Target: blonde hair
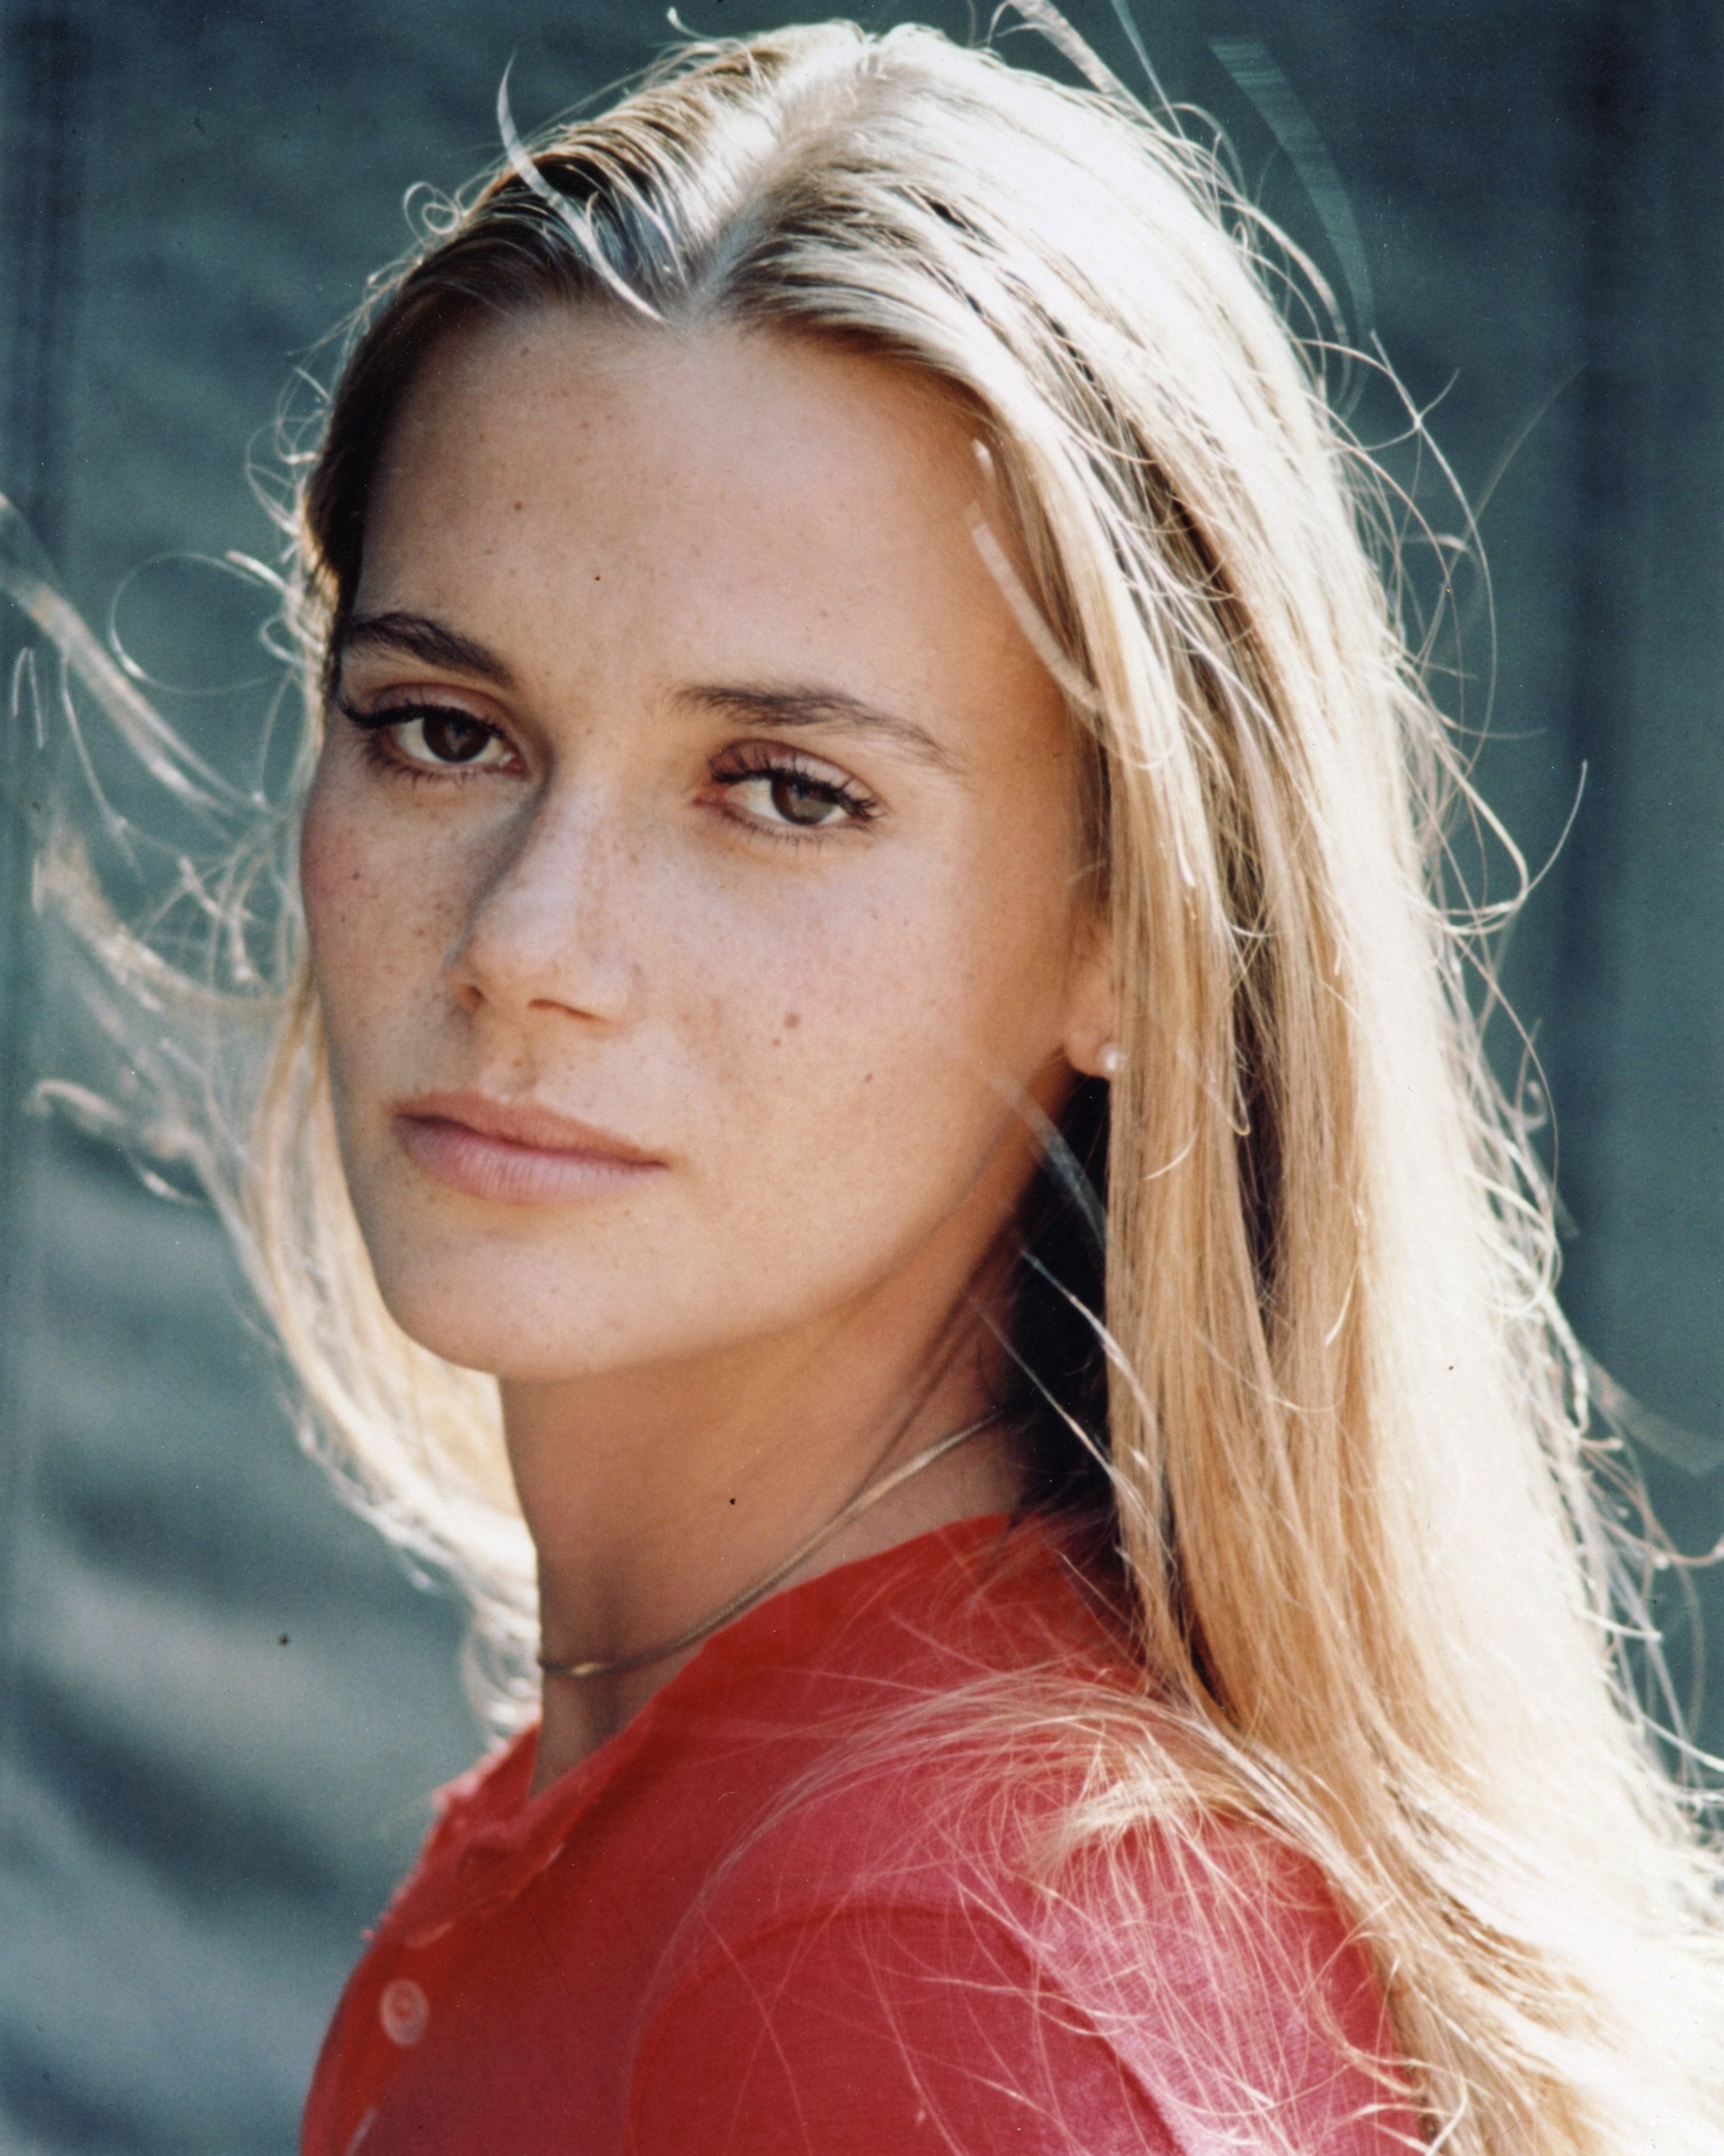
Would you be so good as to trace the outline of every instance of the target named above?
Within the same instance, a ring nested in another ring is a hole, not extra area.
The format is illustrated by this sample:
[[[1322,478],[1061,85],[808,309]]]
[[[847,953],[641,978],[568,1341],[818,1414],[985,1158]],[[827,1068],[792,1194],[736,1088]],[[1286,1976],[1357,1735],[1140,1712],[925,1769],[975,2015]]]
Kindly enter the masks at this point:
[[[1112,1087],[1106,1170],[1105,1306],[1093,1325],[1107,1397],[1101,1455],[1142,1647],[1211,1803],[1250,1812],[1317,1861],[1377,1958],[1424,2117],[1455,2156],[1692,2156],[1724,2145],[1724,1989],[1716,1868],[1629,1691],[1620,1645],[1634,1607],[1589,1458],[1584,1373],[1557,1312],[1547,1197],[1486,1066],[1465,989],[1470,940],[1435,901],[1444,819],[1465,777],[1386,599],[1373,470],[1340,429],[1270,293],[1285,250],[1231,189],[1216,154],[1136,103],[1046,8],[1023,6],[1090,79],[1070,89],[911,26],[876,38],[842,23],[685,48],[612,110],[560,128],[464,199],[433,210],[424,245],[375,290],[301,494],[293,617],[312,675],[353,592],[370,461],[418,358],[450,324],[475,314],[567,302],[679,325],[714,319],[859,341],[960,391],[1027,578],[977,529],[1092,749],[1101,870],[1113,924],[1123,1066]],[[232,1222],[340,1473],[387,1532],[455,1573],[474,1600],[498,1699],[518,1712],[534,1623],[532,1555],[511,1489],[493,1385],[419,1350],[384,1312],[341,1183],[316,1008],[290,906],[270,953],[275,1044],[254,1116],[212,1092],[182,1132]],[[1122,1753],[1073,1827],[1101,1837],[1157,1815],[1167,1784],[1147,1744]],[[321,701],[308,680],[308,757]]]

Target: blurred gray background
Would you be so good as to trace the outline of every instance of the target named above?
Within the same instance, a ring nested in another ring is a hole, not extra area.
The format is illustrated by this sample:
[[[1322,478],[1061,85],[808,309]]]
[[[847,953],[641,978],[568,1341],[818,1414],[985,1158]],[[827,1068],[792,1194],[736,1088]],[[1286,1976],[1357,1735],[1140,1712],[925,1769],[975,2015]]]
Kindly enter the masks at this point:
[[[1694,0],[1138,0],[1137,22],[1168,90],[1224,122],[1248,180],[1331,280],[1353,336],[1378,336],[1483,521],[1496,626],[1476,579],[1461,578],[1468,716],[1480,722],[1496,678],[1481,781],[1535,866],[1550,856],[1588,774],[1570,837],[1514,930],[1506,978],[1548,1077],[1559,1134],[1568,1308],[1588,1346],[1639,1402],[1642,1464],[1668,1529],[1691,1552],[1724,1530],[1724,8]],[[17,819],[0,842],[0,2143],[7,2149],[246,2156],[290,2150],[316,2041],[362,1933],[423,1831],[428,1793],[478,1748],[454,1675],[460,1614],[339,1507],[295,1445],[269,1356],[207,1214],[150,1195],[111,1151],[22,1110],[37,1075],[79,1065],[80,1025],[29,922]],[[255,597],[185,557],[271,550],[242,467],[290,372],[405,240],[402,194],[415,180],[456,184],[492,156],[495,89],[511,54],[516,116],[532,126],[641,64],[667,33],[659,8],[624,0],[4,0],[0,34],[0,486],[25,508],[78,604],[183,691],[172,708],[216,752],[240,753],[261,710]],[[1701,1574],[1699,1631],[1667,1600],[1678,1681],[1698,1691],[1702,1632],[1724,1645],[1724,1594]],[[726,33],[825,11],[691,0],[690,27]],[[1130,80],[1131,53],[1107,0],[1070,0],[1073,18]],[[1393,399],[1370,388],[1354,415],[1367,439],[1396,431]],[[1431,465],[1389,460],[1449,529]],[[866,8],[870,25],[913,12],[963,34],[963,9]],[[1724,1680],[1706,1689],[1701,1735],[1724,1748]]]

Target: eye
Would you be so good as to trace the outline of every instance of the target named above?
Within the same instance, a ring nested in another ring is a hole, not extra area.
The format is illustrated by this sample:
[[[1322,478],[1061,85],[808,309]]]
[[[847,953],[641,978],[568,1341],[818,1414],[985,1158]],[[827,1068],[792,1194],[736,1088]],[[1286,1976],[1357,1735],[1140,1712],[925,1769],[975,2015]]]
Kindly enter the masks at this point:
[[[397,752],[408,761],[435,766],[473,767],[507,762],[509,747],[495,729],[469,714],[454,707],[423,706],[393,716],[377,715]]]
[[[389,761],[408,770],[423,773],[496,767],[508,765],[514,759],[511,746],[495,727],[459,706],[402,702],[361,711],[343,701],[342,711]]]
[[[736,804],[764,821],[776,822],[802,829],[817,829],[851,820],[851,813],[841,793],[834,788],[796,771],[778,771],[755,774],[731,788]]]
[[[711,774],[723,791],[726,811],[738,820],[775,835],[787,837],[857,827],[874,819],[880,805],[840,772],[808,764],[798,757],[764,745],[744,745],[716,763]]]

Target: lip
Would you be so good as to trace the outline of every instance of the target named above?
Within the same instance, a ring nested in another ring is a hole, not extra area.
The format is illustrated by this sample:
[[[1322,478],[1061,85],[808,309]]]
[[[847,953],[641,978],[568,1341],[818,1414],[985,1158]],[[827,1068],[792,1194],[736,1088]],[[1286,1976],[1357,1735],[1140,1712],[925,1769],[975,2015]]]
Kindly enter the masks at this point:
[[[569,1203],[617,1192],[665,1168],[665,1162],[618,1136],[530,1101],[505,1102],[475,1092],[445,1092],[416,1096],[398,1105],[393,1116],[396,1136],[410,1160],[436,1180],[468,1195],[511,1204]]]

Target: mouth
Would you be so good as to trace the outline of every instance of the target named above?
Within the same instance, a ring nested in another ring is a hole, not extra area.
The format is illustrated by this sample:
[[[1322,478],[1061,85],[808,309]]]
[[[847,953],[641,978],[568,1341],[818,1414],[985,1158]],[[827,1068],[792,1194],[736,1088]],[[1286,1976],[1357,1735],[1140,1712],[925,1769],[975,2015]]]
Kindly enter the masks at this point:
[[[427,1094],[400,1103],[392,1118],[398,1141],[412,1162],[435,1180],[466,1195],[515,1204],[571,1203],[629,1189],[666,1168],[665,1162],[615,1135],[531,1102],[505,1102],[470,1092]]]

